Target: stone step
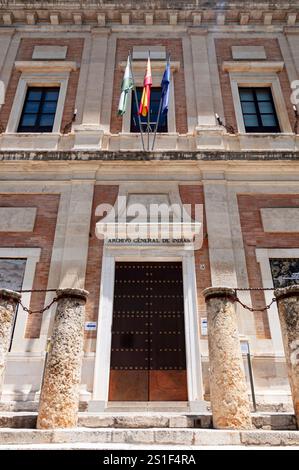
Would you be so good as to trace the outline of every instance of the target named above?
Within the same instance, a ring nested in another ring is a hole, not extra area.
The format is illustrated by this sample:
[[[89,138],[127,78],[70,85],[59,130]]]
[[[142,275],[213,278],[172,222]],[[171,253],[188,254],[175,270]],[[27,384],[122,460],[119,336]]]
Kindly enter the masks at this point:
[[[198,428],[205,429],[212,428],[212,417],[211,413],[202,413],[198,414],[190,413],[157,413],[153,412],[137,413],[110,413],[106,412],[100,413],[95,413],[79,412],[78,426],[85,428],[144,429],[159,428]],[[296,420],[294,415],[286,413],[252,413],[253,424],[256,429],[273,430],[296,430]],[[21,412],[0,412],[0,428],[29,429],[34,429],[36,426],[37,413]]]
[[[299,446],[299,433],[296,431],[266,431],[262,430],[242,431],[228,431],[205,429],[167,429],[163,428],[145,429],[115,429],[99,428],[95,429],[81,428],[75,428],[66,430],[40,430],[0,429],[0,448],[11,444],[20,445],[72,443],[100,444],[99,443],[113,444],[156,445],[204,446]]]
[[[0,412],[38,412],[39,401],[2,401],[0,404]],[[152,402],[147,402],[146,407],[143,402],[140,407],[134,406],[129,411],[144,413],[144,411],[177,413],[188,412],[188,405],[179,406],[180,402],[176,402],[175,406],[171,407],[159,406],[154,406]],[[287,413],[291,414],[294,412],[292,403],[258,403],[257,407],[257,411],[263,413]],[[128,404],[124,403],[122,406],[109,403],[109,405],[105,412],[122,413],[128,411]],[[79,407],[80,412],[89,411],[93,412],[97,409],[88,409],[91,408],[90,402],[85,402],[81,401]],[[202,402],[203,407],[197,411],[201,412],[210,411],[210,402]]]

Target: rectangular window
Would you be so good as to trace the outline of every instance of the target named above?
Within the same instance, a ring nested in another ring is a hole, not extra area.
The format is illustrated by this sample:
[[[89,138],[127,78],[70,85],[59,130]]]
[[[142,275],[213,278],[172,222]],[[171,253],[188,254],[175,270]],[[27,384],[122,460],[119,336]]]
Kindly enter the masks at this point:
[[[54,123],[60,87],[28,87],[20,122],[18,128],[18,132],[52,132]]]
[[[271,88],[264,87],[256,88],[248,88],[240,87],[239,92],[245,128],[247,133],[275,133],[280,132],[280,128],[277,117],[272,95]]]
[[[156,123],[158,116],[159,107],[161,95],[161,87],[155,87],[151,89],[150,112],[150,125],[151,131],[154,131]],[[141,131],[139,129],[138,116],[136,104],[135,94],[133,90],[132,94],[131,115],[131,119],[130,132],[136,133]],[[159,123],[158,125],[157,132],[164,133],[168,133],[167,115],[160,115]],[[142,130],[147,133],[148,118],[146,117],[140,116],[141,120]],[[139,105],[141,98],[143,88],[141,87],[136,88],[137,93],[138,105]]]

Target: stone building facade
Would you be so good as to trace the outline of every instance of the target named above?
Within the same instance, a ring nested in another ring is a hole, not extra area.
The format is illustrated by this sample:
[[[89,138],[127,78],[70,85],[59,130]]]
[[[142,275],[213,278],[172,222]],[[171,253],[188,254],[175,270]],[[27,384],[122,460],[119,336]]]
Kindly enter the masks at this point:
[[[55,293],[43,290],[62,288],[85,288],[89,293],[86,310],[84,355],[80,397],[94,411],[116,405],[129,408],[154,406],[197,409],[209,398],[208,357],[205,302],[201,291],[210,286],[241,288],[271,288],[299,282],[299,141],[297,121],[291,95],[299,76],[299,0],[268,2],[167,1],[122,2],[101,0],[32,2],[8,0],[0,5],[0,77],[4,91],[0,112],[0,287],[30,291],[22,294],[22,303],[37,312],[50,303]],[[96,210],[100,204],[115,204],[119,196],[126,196],[126,204],[160,202],[203,206],[201,244],[187,249],[181,243],[100,239],[96,227],[102,216]],[[259,404],[290,404],[290,394],[276,304],[264,311],[274,295],[271,290],[238,291],[241,301],[254,308],[254,313],[237,305],[240,339],[250,347],[256,397]],[[40,391],[48,339],[51,335],[55,310],[54,304],[49,311],[29,315],[19,306],[15,321],[1,401],[38,401]],[[167,54],[171,57],[171,79],[167,132],[158,132],[154,151],[142,152],[140,133],[132,131],[133,103],[130,95],[126,114],[122,118],[116,115],[122,79],[129,50],[131,54],[136,87],[142,86],[147,54],[151,53],[153,85],[158,94]]]

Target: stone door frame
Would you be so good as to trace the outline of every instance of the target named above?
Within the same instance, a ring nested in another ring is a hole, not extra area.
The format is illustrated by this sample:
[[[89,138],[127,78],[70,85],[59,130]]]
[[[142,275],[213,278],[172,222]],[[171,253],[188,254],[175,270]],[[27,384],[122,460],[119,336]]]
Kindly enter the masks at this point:
[[[185,250],[180,247],[167,247],[163,246],[153,247],[138,246],[134,247],[122,246],[113,247],[105,245],[103,254],[98,322],[92,402],[96,405],[96,410],[104,410],[108,404],[109,381],[110,375],[110,364],[113,311],[114,281],[115,263],[119,261],[134,262],[141,261],[162,262],[173,261],[182,262],[183,275],[185,332],[188,399],[190,409],[196,410],[200,405],[203,399],[202,370],[200,348],[200,333],[197,303],[197,295],[194,254],[194,250]]]

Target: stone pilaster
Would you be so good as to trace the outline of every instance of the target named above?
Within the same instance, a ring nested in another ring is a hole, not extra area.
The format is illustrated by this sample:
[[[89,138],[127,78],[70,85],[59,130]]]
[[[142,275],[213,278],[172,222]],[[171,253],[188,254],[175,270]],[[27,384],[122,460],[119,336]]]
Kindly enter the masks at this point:
[[[276,289],[274,292],[277,301],[283,341],[287,365],[289,380],[292,394],[293,404],[297,422],[297,426],[299,429],[299,285],[293,285],[285,288]]]
[[[220,288],[212,287],[207,289],[203,292],[207,306],[208,334],[210,377],[210,388],[211,402],[213,417],[213,427],[219,429],[249,429],[252,425],[250,413],[250,407],[241,353],[239,336],[234,301],[234,290],[227,288]]]
[[[0,392],[2,387],[7,355],[12,331],[13,321],[16,310],[18,303],[21,298],[21,294],[17,293],[17,292],[5,289],[0,289]]]
[[[82,289],[62,289],[57,291],[57,307],[54,324],[49,353],[46,365],[43,385],[42,389],[37,424],[37,428],[42,429],[67,428],[77,426],[79,399],[79,389],[81,374],[83,347],[85,305],[88,292]]]

